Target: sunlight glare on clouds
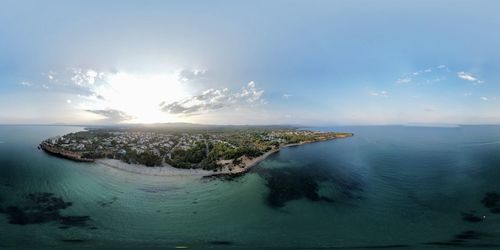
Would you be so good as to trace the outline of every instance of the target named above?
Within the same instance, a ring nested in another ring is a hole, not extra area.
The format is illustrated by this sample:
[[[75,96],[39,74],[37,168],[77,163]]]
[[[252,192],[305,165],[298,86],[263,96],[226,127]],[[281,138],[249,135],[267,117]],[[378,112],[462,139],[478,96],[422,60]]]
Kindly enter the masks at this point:
[[[159,103],[166,100],[171,102],[187,97],[188,93],[186,86],[179,82],[177,74],[133,74],[125,72],[117,72],[119,73],[109,75],[106,79],[107,84],[99,86],[96,91],[104,100],[105,108],[110,108],[122,111],[134,117],[130,122],[146,123],[165,122],[170,122],[175,121],[175,117],[160,111],[159,107]]]

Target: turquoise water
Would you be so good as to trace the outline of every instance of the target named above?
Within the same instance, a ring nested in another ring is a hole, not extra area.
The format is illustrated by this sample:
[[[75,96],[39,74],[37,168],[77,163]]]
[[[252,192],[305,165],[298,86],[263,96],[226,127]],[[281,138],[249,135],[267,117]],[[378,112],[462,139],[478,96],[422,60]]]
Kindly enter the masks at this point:
[[[489,248],[500,248],[500,213],[494,208],[500,208],[494,194],[500,194],[500,126],[465,126],[454,128],[433,128],[393,126],[318,128],[324,130],[339,130],[356,133],[354,137],[287,148],[263,161],[245,176],[228,180],[203,180],[193,177],[153,177],[127,173],[94,164],[78,163],[52,157],[37,149],[38,143],[45,138],[83,129],[79,127],[53,126],[0,126],[0,249],[40,249],[44,248],[67,249],[173,249],[180,246],[195,249],[349,249],[390,248],[394,249]]]

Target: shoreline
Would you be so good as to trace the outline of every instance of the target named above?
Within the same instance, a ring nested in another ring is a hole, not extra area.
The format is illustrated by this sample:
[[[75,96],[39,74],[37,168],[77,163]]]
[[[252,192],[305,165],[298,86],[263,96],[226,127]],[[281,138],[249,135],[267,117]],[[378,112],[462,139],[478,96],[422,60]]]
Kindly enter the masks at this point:
[[[79,162],[86,162],[90,163],[96,161],[93,159],[85,158],[80,155],[80,154],[73,152],[56,148],[47,144],[47,143],[43,142],[39,145],[39,149],[41,149],[47,153],[54,156]]]
[[[273,154],[276,153],[285,148],[299,146],[313,143],[322,142],[351,137],[354,135],[352,134],[348,136],[342,136],[334,138],[331,138],[314,141],[306,141],[298,143],[289,144],[281,146],[278,148],[267,152],[262,155],[255,158],[250,158],[244,157],[250,160],[245,162],[245,167],[235,166],[224,166],[223,169],[203,177],[206,178],[216,177],[231,176],[238,176],[244,174],[249,171],[253,167],[257,165],[261,162],[266,159]],[[232,171],[229,169],[232,168]]]
[[[178,176],[198,176],[202,177],[210,174],[212,171],[205,170],[201,169],[182,169],[173,167],[168,165],[152,167],[148,167],[144,165],[136,164],[129,164],[116,159],[97,159],[94,163],[98,165],[103,166],[109,167],[126,172],[131,173],[144,175],[155,176],[173,177]]]
[[[130,173],[153,176],[173,177],[190,176],[198,176],[202,178],[209,178],[224,177],[239,176],[247,173],[250,169],[269,157],[274,154],[285,148],[300,146],[306,144],[308,144],[352,137],[353,134],[332,138],[328,138],[314,141],[306,141],[284,145],[269,151],[255,158],[251,158],[244,156],[237,158],[242,162],[236,165],[235,165],[232,160],[223,160],[221,161],[224,165],[220,170],[216,171],[197,169],[186,169],[176,168],[166,164],[160,166],[150,167],[139,164],[131,164],[115,159],[104,158],[98,159],[92,159],[82,158],[80,155],[53,148],[45,143],[40,144],[40,149],[54,156],[79,162],[94,163],[98,165],[108,167]]]

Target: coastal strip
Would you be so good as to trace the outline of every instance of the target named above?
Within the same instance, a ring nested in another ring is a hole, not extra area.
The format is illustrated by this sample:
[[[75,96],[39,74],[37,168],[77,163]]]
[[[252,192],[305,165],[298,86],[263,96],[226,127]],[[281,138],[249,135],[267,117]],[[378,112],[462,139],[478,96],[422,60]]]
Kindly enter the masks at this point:
[[[306,144],[328,141],[332,140],[345,138],[354,136],[351,134],[343,134],[333,138],[328,138],[319,140],[311,141],[305,141],[298,143],[287,144],[280,147],[267,152],[260,156],[254,158],[250,158],[245,156],[242,157],[242,163],[239,165],[234,165],[229,159],[226,163],[221,170],[208,175],[204,176],[204,178],[237,176],[242,175],[249,171],[253,167],[257,165],[262,161],[269,157],[271,155],[276,153],[285,148],[292,147],[300,146]]]
[[[205,131],[173,133],[142,131],[98,130],[83,131],[47,139],[40,144],[38,148],[54,156],[80,162],[96,163],[99,165],[121,170],[131,173],[158,176],[196,176],[209,177],[242,175],[268,157],[284,148],[354,136],[352,133],[322,132],[284,128],[278,129],[239,128],[241,130]]]
[[[210,175],[213,172],[211,171],[200,169],[185,169],[175,168],[169,165],[165,165],[153,167],[148,167],[144,165],[138,164],[131,164],[115,159],[98,159],[94,162],[98,165],[108,167],[129,173],[145,175],[152,176],[177,177],[197,176],[202,177]]]
[[[92,159],[83,157],[80,153],[74,152],[67,150],[62,149],[52,146],[46,142],[42,142],[39,147],[46,152],[52,155],[63,158],[75,161],[82,162],[93,162],[96,160]]]

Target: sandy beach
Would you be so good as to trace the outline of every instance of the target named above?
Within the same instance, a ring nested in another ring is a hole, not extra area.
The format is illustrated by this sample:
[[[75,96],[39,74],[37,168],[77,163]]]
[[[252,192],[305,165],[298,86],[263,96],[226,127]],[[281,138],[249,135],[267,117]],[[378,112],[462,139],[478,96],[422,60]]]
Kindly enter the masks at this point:
[[[133,173],[145,175],[156,176],[199,176],[201,177],[213,174],[215,172],[199,169],[183,169],[175,168],[171,166],[167,165],[159,167],[147,167],[143,165],[137,164],[130,164],[114,159],[99,159],[94,162],[99,165],[109,167],[128,172]]]

